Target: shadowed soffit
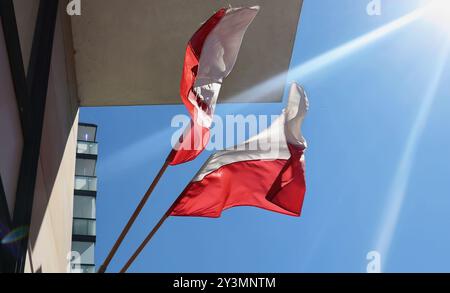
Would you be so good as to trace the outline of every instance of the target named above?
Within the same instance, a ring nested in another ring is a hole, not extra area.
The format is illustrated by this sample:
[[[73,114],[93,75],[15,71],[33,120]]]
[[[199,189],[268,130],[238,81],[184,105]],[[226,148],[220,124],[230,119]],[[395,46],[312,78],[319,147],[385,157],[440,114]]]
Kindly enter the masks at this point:
[[[91,0],[82,2],[82,16],[71,16],[79,99],[82,106],[150,105],[157,104],[180,104],[179,85],[186,44],[191,36],[203,22],[217,10],[230,4],[234,7],[259,5],[262,9],[247,31],[235,68],[224,83],[219,101],[225,102],[235,95],[278,74],[288,70],[290,62],[302,4],[302,0],[286,0],[280,1],[266,0],[242,1],[177,0],[151,1],[145,0]],[[276,90],[253,97],[244,97],[233,102],[281,102],[285,82],[280,82]]]

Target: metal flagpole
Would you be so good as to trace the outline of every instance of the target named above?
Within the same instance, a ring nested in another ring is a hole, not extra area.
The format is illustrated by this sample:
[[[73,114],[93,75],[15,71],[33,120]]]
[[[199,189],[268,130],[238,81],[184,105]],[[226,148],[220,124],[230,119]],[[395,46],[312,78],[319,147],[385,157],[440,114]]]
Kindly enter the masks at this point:
[[[161,168],[148,189],[144,195],[124,228],[103,263],[99,268],[98,273],[105,273],[107,268],[111,261],[131,227],[142,210],[146,203],[162,176],[165,172],[171,161],[176,151],[172,150],[166,159],[164,164]]]
[[[155,226],[140,245],[124,266],[120,271],[120,273],[125,273],[138,256],[160,228],[167,218],[168,218],[179,202],[182,199],[185,192],[191,185],[192,180],[187,185],[183,191],[173,203]],[[176,152],[175,150],[178,149],[182,142],[182,140],[190,130],[190,128],[187,128],[182,136],[178,142],[178,146],[173,149],[167,160],[168,162],[172,159]]]
[[[134,253],[120,271],[120,273],[125,273],[138,256],[160,228],[165,221],[170,215],[175,208],[176,206],[182,198],[184,193],[184,191],[183,191],[166,212],[155,226],[150,232]],[[190,184],[188,184],[185,190],[189,189]]]

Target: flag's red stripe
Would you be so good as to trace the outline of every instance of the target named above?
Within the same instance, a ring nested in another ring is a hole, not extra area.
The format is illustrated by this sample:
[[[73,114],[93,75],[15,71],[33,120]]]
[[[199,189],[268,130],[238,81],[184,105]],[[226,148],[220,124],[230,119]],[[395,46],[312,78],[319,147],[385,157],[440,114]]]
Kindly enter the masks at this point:
[[[266,199],[280,207],[296,214],[300,214],[303,203],[303,196],[299,198],[291,194],[300,194],[304,195],[306,191],[305,168],[304,161],[299,160],[303,157],[304,150],[304,146],[296,146],[288,144],[291,156],[279,174],[267,195]]]
[[[299,216],[301,211],[305,191],[304,178],[287,182],[277,181],[277,179],[290,161],[281,159],[268,161],[259,160],[251,161],[243,161],[223,166],[204,177],[201,181],[195,182],[191,182],[182,195],[182,197],[172,213],[173,216],[219,217],[223,210],[238,206],[253,206],[280,213],[293,216]],[[276,201],[283,204],[280,206],[266,199],[270,191]],[[303,175],[303,171],[297,174]],[[287,190],[283,190],[286,186]]]
[[[223,8],[218,11],[201,26],[192,37],[188,44],[186,51],[184,64],[181,82],[180,91],[181,97],[183,102],[187,108],[192,118],[194,109],[193,106],[189,100],[188,97],[195,83],[197,75],[198,69],[199,64],[203,46],[208,36],[226,14],[226,9]]]
[[[180,139],[180,142],[176,149],[173,150],[169,165],[176,165],[187,162],[191,161],[194,159],[202,152],[209,141],[210,136],[210,132],[208,128],[205,128],[191,121],[190,127],[188,128]]]
[[[200,59],[204,44],[208,36],[219,23],[226,14],[226,9],[223,8],[218,11],[201,26],[192,37],[188,44],[186,51],[180,88],[180,92],[181,98],[187,109],[192,119],[191,127],[186,130],[185,137],[180,139],[180,144],[173,150],[170,165],[176,165],[190,161],[194,159],[202,152],[209,140],[209,129],[196,124],[195,110],[193,105],[189,99],[189,95],[194,95],[193,91],[192,91],[196,81]],[[192,97],[194,101],[197,97]]]

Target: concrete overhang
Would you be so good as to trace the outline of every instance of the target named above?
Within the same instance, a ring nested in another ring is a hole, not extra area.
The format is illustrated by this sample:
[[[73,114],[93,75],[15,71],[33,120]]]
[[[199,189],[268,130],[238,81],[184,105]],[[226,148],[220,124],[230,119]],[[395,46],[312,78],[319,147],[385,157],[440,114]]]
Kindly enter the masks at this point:
[[[71,17],[75,55],[75,64],[79,97],[81,106],[102,106],[180,104],[179,87],[185,50],[188,40],[201,24],[218,9],[230,5],[234,7],[258,5],[262,8],[246,33],[234,71],[230,75],[224,82],[219,102],[226,102],[245,90],[283,72],[288,71],[303,0],[285,0],[281,1],[267,0],[162,0],[158,1],[140,0],[89,0],[82,2],[82,15]],[[265,93],[257,97],[242,97],[232,102],[279,102],[282,98],[285,83],[280,81],[275,92]]]

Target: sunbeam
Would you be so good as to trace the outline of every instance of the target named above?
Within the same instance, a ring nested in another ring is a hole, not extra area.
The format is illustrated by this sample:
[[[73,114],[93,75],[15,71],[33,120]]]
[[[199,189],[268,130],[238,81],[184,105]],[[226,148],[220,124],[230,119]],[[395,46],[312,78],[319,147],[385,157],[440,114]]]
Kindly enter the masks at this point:
[[[165,150],[163,146],[155,143],[163,140],[171,133],[171,128],[165,128],[149,136],[130,144],[126,147],[115,152],[107,157],[100,163],[98,167],[104,178],[110,178],[115,172],[124,172],[124,171],[149,161],[147,160],[153,156],[158,156],[167,152],[171,149]]]
[[[433,74],[422,101],[419,107],[419,111],[416,119],[411,129],[399,162],[394,179],[388,192],[388,196],[386,206],[387,208],[382,218],[383,219],[376,244],[376,248],[380,253],[383,259],[382,266],[384,266],[388,257],[390,248],[406,196],[413,164],[419,141],[427,124],[428,119],[431,112],[432,108],[449,53],[450,43],[447,40],[437,59],[436,69]]]
[[[409,24],[420,18],[424,14],[425,8],[419,8],[404,16],[368,33],[339,46],[316,57],[308,61],[289,70],[289,72],[284,72],[279,74],[228,99],[227,102],[231,102],[245,98],[248,100],[249,98],[255,100],[260,96],[269,94],[277,89],[279,85],[284,83],[286,80],[286,73],[288,80],[300,80],[342,59],[363,48]]]

